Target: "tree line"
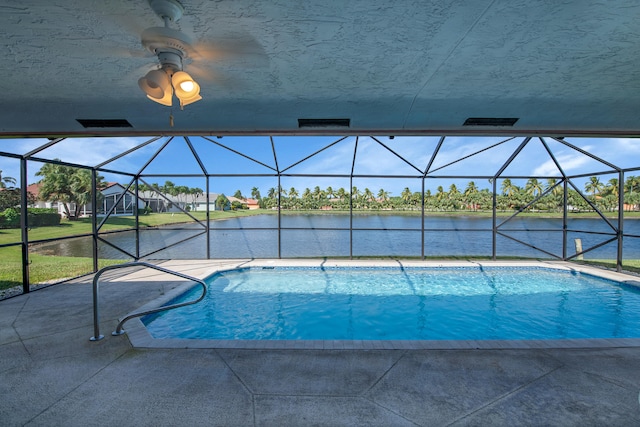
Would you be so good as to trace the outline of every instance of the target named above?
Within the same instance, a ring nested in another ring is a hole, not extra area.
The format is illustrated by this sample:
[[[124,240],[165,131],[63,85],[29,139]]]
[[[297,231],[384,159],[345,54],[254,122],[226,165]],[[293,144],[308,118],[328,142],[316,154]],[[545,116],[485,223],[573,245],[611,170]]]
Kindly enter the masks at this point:
[[[416,210],[422,207],[422,192],[413,192],[406,186],[398,197],[381,188],[374,192],[368,188],[360,189],[354,186],[349,193],[344,187],[336,189],[329,187],[323,189],[317,186],[312,189],[306,188],[301,192],[294,187],[287,189],[270,188],[266,196],[262,197],[258,187],[252,187],[251,196],[259,201],[261,207],[266,209],[275,208],[278,204],[278,195],[282,209],[300,210],[313,209],[349,209],[351,202],[354,209],[383,209]],[[536,178],[529,178],[524,186],[518,186],[510,179],[506,178],[501,181],[496,193],[496,208],[501,211],[513,210],[528,207],[528,210],[561,212],[564,204],[564,188],[561,180],[551,179],[541,181]],[[439,185],[434,192],[426,190],[424,196],[425,209],[433,211],[466,211],[493,210],[493,192],[486,188],[480,189],[474,181],[469,181],[465,188],[458,188],[457,184],[452,184],[446,189]],[[581,211],[593,210],[592,205],[603,211],[617,209],[619,198],[619,179],[613,178],[604,183],[596,176],[592,176],[585,184],[583,191],[578,191],[569,185],[567,193],[567,203],[570,209]],[[629,210],[640,204],[640,177],[628,176],[623,187],[625,204]],[[242,194],[237,190],[236,197]]]
[[[335,189],[330,186],[326,188],[314,187],[300,191],[294,187],[287,189],[270,188],[264,198],[257,187],[251,188],[251,197],[257,200],[263,209],[276,208],[279,197],[282,209],[298,210],[315,209],[349,209],[351,203],[354,209],[387,209],[410,210],[422,209],[422,192],[413,192],[407,187],[397,196],[381,188],[374,192],[368,188],[360,189],[355,186],[349,191],[342,187]],[[41,178],[38,199],[61,203],[68,218],[76,218],[82,206],[91,202],[92,183],[90,170],[47,162],[35,175]],[[535,178],[528,179],[524,186],[518,186],[506,177],[500,181],[496,197],[496,208],[502,211],[525,208],[542,211],[562,211],[564,199],[564,189],[561,181],[555,179],[539,180]],[[493,210],[493,193],[487,188],[480,189],[474,181],[469,181],[463,189],[452,183],[447,189],[439,185],[435,191],[426,190],[424,196],[425,209],[434,211],[483,210]],[[604,182],[592,175],[586,182],[581,193],[569,185],[567,193],[567,203],[570,209],[584,211],[593,210],[592,205],[603,211],[617,209],[620,187],[617,177]],[[195,204],[196,199],[204,194],[201,188],[176,185],[169,180],[162,185],[140,183],[139,190],[151,194],[151,198],[161,199],[161,194],[170,195],[178,202]],[[0,170],[0,212],[20,205],[20,192],[15,178],[4,176]],[[640,177],[628,176],[622,186],[625,208],[635,210],[640,203]],[[214,203],[221,208],[231,205],[222,193]],[[106,185],[102,176],[97,175],[97,187],[102,190]],[[239,189],[233,196],[241,201],[246,199]],[[27,204],[32,204],[36,201],[30,194]]]

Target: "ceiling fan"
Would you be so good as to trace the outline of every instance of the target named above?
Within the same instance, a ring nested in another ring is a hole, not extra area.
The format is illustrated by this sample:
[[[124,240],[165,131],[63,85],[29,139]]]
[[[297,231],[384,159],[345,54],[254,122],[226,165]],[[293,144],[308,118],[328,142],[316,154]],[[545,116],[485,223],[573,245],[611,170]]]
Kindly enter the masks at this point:
[[[149,72],[138,80],[139,86],[150,100],[168,106],[172,106],[174,94],[178,99],[181,109],[185,106],[198,101],[202,99],[199,85],[188,73],[183,70],[184,62],[193,51],[191,39],[185,34],[178,30],[169,27],[171,22],[175,23],[183,15],[184,9],[177,0],[148,0],[152,9],[164,22],[164,27],[152,27],[143,31],[141,35],[142,45],[158,59],[160,67]]]

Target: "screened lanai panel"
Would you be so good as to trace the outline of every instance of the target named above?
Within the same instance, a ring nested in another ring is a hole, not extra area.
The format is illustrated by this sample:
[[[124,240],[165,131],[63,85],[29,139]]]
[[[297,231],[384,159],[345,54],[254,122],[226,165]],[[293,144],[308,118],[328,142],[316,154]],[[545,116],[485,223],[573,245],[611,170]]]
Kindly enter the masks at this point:
[[[105,174],[98,184],[102,190],[98,193],[96,210],[98,231],[103,232],[115,230],[134,229],[136,225],[135,216],[137,209],[136,198],[135,194],[136,190],[135,179],[129,176],[118,174]]]
[[[300,229],[298,230],[282,230],[281,239],[281,256],[286,258],[309,257],[349,257],[349,230],[344,230]]]
[[[421,198],[422,178],[404,177],[364,178],[354,177],[352,183],[354,188],[350,189],[354,196],[354,208],[361,208],[377,210],[384,210],[395,209],[408,210],[419,209],[419,198]],[[404,200],[407,194],[414,196],[411,200]]]
[[[467,179],[437,178],[427,177],[425,180],[425,211],[427,215],[450,215],[462,211],[476,212],[482,209],[491,209],[492,203],[492,198],[487,192],[491,188],[488,180],[482,179]],[[419,194],[414,194],[411,204],[419,207]],[[403,190],[402,199],[406,199]]]
[[[311,177],[304,176],[300,177],[290,177],[286,176],[281,178],[282,193],[281,198],[281,204],[282,208],[290,213],[302,210],[320,210],[324,214],[329,214],[336,211],[348,211],[349,207],[350,182],[348,178],[340,177],[329,178]],[[283,224],[288,223],[290,215],[284,215],[283,219]]]
[[[563,236],[562,229],[555,230],[553,229],[545,230],[541,229],[509,230],[504,230],[500,229],[496,241],[498,244],[497,255],[511,257],[515,256],[562,259]]]
[[[92,169],[69,166],[70,165],[45,162],[29,161],[27,165],[28,176],[31,183],[27,189],[30,198],[28,207],[50,209],[52,213],[59,214],[58,220],[62,218],[61,222],[57,223],[56,218],[47,218],[45,222],[30,216],[29,241],[48,239],[77,235],[88,234],[92,232],[92,224],[91,215],[93,214],[91,205],[92,195]]]
[[[597,173],[607,171],[612,171],[612,167],[590,156],[589,154],[597,156],[598,150],[594,150],[595,147],[585,146],[587,153],[571,148],[575,139],[567,137],[560,141],[549,137],[541,138],[536,137],[531,139],[527,145],[502,175],[507,176],[532,176],[555,177],[561,176],[557,166],[545,148],[545,144],[566,175],[570,176]]]
[[[450,231],[464,233],[470,231],[483,230],[488,231],[492,231],[493,221],[491,216],[481,215],[476,216],[472,215],[457,216],[445,215],[435,212],[426,212],[424,218],[424,227],[427,232]],[[445,236],[441,236],[440,238],[446,241]],[[422,219],[418,217],[418,222]]]
[[[0,156],[0,213],[8,209],[13,209],[16,214],[19,213],[22,196],[20,189],[21,185],[20,180],[20,160],[16,158],[6,157]],[[0,216],[0,228],[7,229],[16,229],[19,225],[19,218],[11,212],[9,216],[4,215]],[[3,232],[0,231],[0,244],[7,243],[17,242],[21,240],[20,232],[14,232],[9,231]]]
[[[165,248],[175,245],[175,248],[169,252],[173,254],[179,255],[181,259],[196,258],[203,258],[204,249],[206,240],[202,237],[205,233],[204,229],[198,225],[194,224],[181,224],[179,228],[170,227],[150,228],[139,231],[139,238],[140,256],[145,258],[157,253]]]
[[[382,135],[373,137],[380,143],[401,157],[408,160],[424,173],[428,162],[439,143],[441,137],[437,136],[397,136],[391,137]]]
[[[350,218],[348,212],[342,211],[343,212],[334,211],[336,212],[324,213],[315,215],[306,213],[300,214],[292,212],[283,213],[281,219],[281,224],[282,228],[289,229],[303,230],[306,229],[327,230],[336,229],[348,229]]]
[[[242,212],[236,214],[233,212],[225,212],[226,215],[215,219],[210,222],[211,230],[236,230],[240,229],[247,230],[250,234],[257,230],[266,229],[278,229],[278,216],[276,210],[269,210],[259,215],[242,215]],[[211,216],[216,217],[216,215]]]
[[[369,256],[373,257],[396,256],[417,257],[421,256],[421,230],[353,230],[352,234],[353,256]]]
[[[140,144],[127,151],[117,153],[112,157],[100,164],[101,168],[112,171],[122,172],[135,175],[141,170],[172,137],[149,136],[135,140]]]
[[[126,259],[135,258],[137,255],[136,230],[128,230],[109,233],[103,233],[99,234],[99,240],[101,244],[99,247],[100,251],[99,256],[105,259]]]
[[[156,176],[142,176],[139,180],[138,194],[139,198],[138,205],[139,215],[138,219],[141,227],[154,227],[164,225],[184,223],[197,223],[206,219],[207,198],[206,197],[207,179],[201,176],[191,177],[175,177],[168,175],[158,175]]]
[[[585,177],[576,178],[572,178],[571,181],[580,191],[584,197],[589,200],[602,215],[608,218],[617,227],[618,214],[619,193],[620,189],[618,172],[609,174],[596,174]],[[593,211],[593,207],[589,206],[588,210]],[[572,187],[571,195],[575,191]]]
[[[575,137],[565,137],[564,141],[603,160],[620,168],[634,168],[638,167],[638,157],[640,154],[640,138],[597,138]],[[568,148],[559,155],[561,160],[571,162],[571,153],[576,151]],[[605,168],[594,163],[590,166],[584,163],[585,169],[589,172],[596,172]],[[549,141],[554,139],[548,137],[544,140]],[[549,142],[550,146],[553,143]]]
[[[424,164],[429,155],[428,153],[422,153],[418,150],[415,158],[406,158],[401,156],[377,138],[369,137],[359,137],[353,170],[354,175],[361,176],[365,175],[374,176],[398,176],[421,177],[424,173],[424,167],[419,164]]]
[[[548,233],[538,231],[534,232],[505,232],[508,237],[498,234],[496,237],[496,256],[502,258],[514,259],[519,258],[549,259],[560,259],[562,256],[562,233]],[[553,244],[548,241],[552,240],[559,243]],[[532,247],[520,242],[535,246]]]
[[[158,175],[203,175],[205,174],[192,150],[191,150],[187,141],[184,137],[175,137],[162,148],[158,151],[156,156],[141,171],[141,176]]]
[[[549,153],[539,138],[535,137],[531,138],[519,138],[524,145],[519,147],[521,151],[515,152],[515,156],[499,176],[512,178],[519,177],[534,177],[537,179],[556,178],[562,178],[562,173],[553,161],[553,157]],[[535,158],[535,162],[531,161]]]
[[[595,234],[587,232],[567,232],[567,256],[572,259],[578,252],[585,251],[583,258],[590,260],[615,260],[617,257],[617,241],[614,239],[616,234]]]
[[[240,137],[226,136],[224,137],[191,137],[190,141],[209,174],[217,175],[224,174],[236,175],[241,174],[249,175],[254,174],[275,174],[276,170],[273,149],[269,137],[264,136],[248,137]]]
[[[37,157],[51,160],[58,159],[70,163],[87,166],[95,166],[123,153],[141,144],[150,138],[144,137],[90,137],[88,138],[61,138],[58,142],[43,150],[34,155]]]
[[[100,240],[98,242],[98,257],[99,269],[107,265],[117,264],[127,262],[134,261],[135,258],[126,254],[119,250],[104,242]]]
[[[0,152],[10,153],[18,155],[24,155],[30,152],[46,145],[52,141],[46,138],[18,138],[16,139],[0,139]]]
[[[43,243],[29,244],[29,278],[32,285],[48,282],[52,282],[75,277],[93,272],[93,253],[92,237],[84,237],[64,239]]]
[[[19,190],[15,190],[21,187],[20,180],[20,160],[16,158],[0,156],[0,183],[3,187],[1,188],[9,189],[11,193],[4,194],[0,194],[0,212],[4,211],[6,208],[20,206],[21,195]]]
[[[212,229],[210,232],[210,248],[211,258],[227,259],[232,258],[278,258],[278,233],[277,229],[271,230],[226,230]]]
[[[352,223],[354,230],[420,230],[422,218],[420,214],[412,215],[397,215],[389,214],[379,215],[355,214]]]
[[[633,235],[625,233],[625,236],[623,242],[623,263],[629,266],[633,267],[640,268],[640,234],[633,234]],[[639,231],[634,228],[634,232]]]
[[[497,172],[501,168],[521,142],[523,138],[501,137],[446,137],[438,151],[434,153],[434,157],[428,172],[428,176],[494,176]],[[429,164],[427,161],[422,168],[426,169]]]
[[[468,256],[487,257],[491,257],[492,253],[492,234],[491,230],[478,230],[461,232],[450,229],[431,229],[425,230],[424,239],[424,253],[425,257],[437,258],[438,257],[464,257]]]
[[[22,274],[22,250],[21,246],[0,247],[0,258],[3,262],[0,262],[0,299],[2,299],[6,296],[10,296],[22,293],[23,289],[22,286],[23,279]]]
[[[257,207],[254,202],[263,202],[264,208],[269,209],[274,208],[277,204],[277,192],[278,182],[277,177],[271,176],[211,176],[209,180],[211,210],[220,211],[220,206],[215,205],[216,199],[219,195],[223,195],[228,198],[236,198],[243,206],[237,209],[237,203],[232,206],[230,205],[225,208],[229,214],[241,214],[249,208],[254,209]],[[198,209],[204,208],[204,204],[198,207]]]
[[[294,136],[273,137],[279,170],[297,174],[306,173],[321,174],[325,173],[338,174],[349,174],[353,157],[353,149],[356,137],[324,136],[313,138]],[[314,163],[306,160],[310,156],[315,159]],[[328,165],[331,169],[326,169]]]
[[[175,232],[170,234],[166,231],[160,231],[160,237],[155,233],[151,231],[146,231],[141,234],[141,245],[143,252],[141,255],[146,259],[206,259],[206,235],[202,234],[197,235],[192,232],[183,231],[179,233]],[[164,245],[156,245],[159,239],[164,240]]]

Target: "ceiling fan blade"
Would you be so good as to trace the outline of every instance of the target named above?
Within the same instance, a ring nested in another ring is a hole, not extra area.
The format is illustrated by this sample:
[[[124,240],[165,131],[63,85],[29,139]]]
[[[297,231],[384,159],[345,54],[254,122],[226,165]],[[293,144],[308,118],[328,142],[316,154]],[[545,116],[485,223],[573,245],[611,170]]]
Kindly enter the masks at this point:
[[[249,35],[245,34],[228,36],[228,35],[223,38],[216,38],[215,41],[201,42],[197,42],[192,46],[193,50],[192,57],[194,61],[204,61],[225,62],[229,61],[238,62],[245,66],[256,68],[268,67],[269,63],[269,57],[261,44],[256,39]]]

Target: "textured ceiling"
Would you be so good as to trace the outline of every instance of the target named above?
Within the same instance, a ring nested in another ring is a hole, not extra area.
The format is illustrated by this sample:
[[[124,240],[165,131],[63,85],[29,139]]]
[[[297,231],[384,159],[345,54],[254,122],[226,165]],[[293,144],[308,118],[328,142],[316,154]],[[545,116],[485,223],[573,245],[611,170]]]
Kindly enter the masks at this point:
[[[457,0],[349,0],[302,1],[298,0],[181,0],[185,14],[174,26],[195,39],[200,55],[184,67],[200,82],[203,100],[179,110],[173,107],[174,127],[169,124],[170,108],[148,101],[136,83],[157,62],[140,44],[140,34],[145,28],[163,25],[145,0],[18,0],[0,1],[1,65],[0,135],[127,134],[331,133],[336,134],[513,133],[637,135],[640,129],[640,4],[635,0],[598,2],[570,1],[478,0],[464,3]],[[350,118],[349,128],[299,128],[298,119]],[[132,128],[84,128],[76,119],[126,119]],[[514,126],[462,126],[466,119],[475,118],[519,118]]]

